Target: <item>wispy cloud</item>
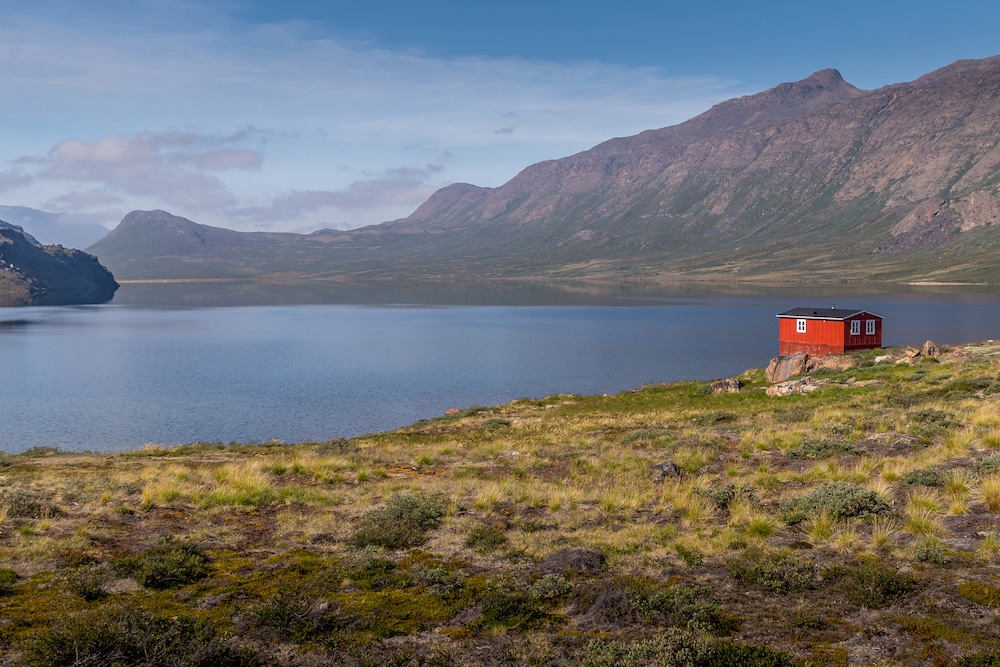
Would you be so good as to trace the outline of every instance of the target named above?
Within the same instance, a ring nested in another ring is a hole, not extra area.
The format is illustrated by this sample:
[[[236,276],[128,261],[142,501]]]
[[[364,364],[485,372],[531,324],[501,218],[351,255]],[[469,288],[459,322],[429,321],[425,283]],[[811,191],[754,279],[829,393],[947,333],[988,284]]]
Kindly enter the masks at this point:
[[[21,9],[0,19],[0,91],[17,102],[0,131],[0,155],[0,190],[28,205],[55,203],[80,212],[90,206],[165,207],[207,223],[288,221],[288,227],[322,222],[322,212],[336,209],[358,226],[408,214],[437,188],[456,180],[498,186],[529,164],[578,152],[604,140],[682,121],[736,92],[732,83],[710,77],[672,77],[657,69],[592,62],[551,63],[512,58],[443,58],[410,51],[392,51],[319,33],[304,24],[240,25],[195,3],[158,0],[139,12],[121,3],[124,19],[110,13],[90,16],[73,2],[55,3],[64,10],[60,20]],[[435,163],[444,152],[452,156],[447,170],[401,169],[400,165]]]
[[[261,221],[294,220],[307,213],[329,209],[345,211],[361,209],[380,209],[393,206],[416,206],[428,198],[437,188],[426,180],[443,169],[437,165],[429,165],[424,168],[402,168],[390,170],[363,180],[356,181],[339,190],[325,190],[293,191],[276,198],[270,206],[239,209],[233,212],[234,217]]]
[[[143,132],[131,137],[113,136],[90,142],[73,139],[62,141],[50,149],[46,155],[22,157],[15,161],[23,170],[18,180],[23,184],[29,181],[94,186],[87,190],[63,193],[50,197],[48,201],[71,210],[123,202],[122,196],[143,197],[181,206],[188,210],[206,212],[231,206],[237,201],[221,179],[209,172],[239,169],[260,169],[263,156],[256,150],[218,147],[223,144],[246,140],[252,135],[246,132],[223,138],[212,135]]]

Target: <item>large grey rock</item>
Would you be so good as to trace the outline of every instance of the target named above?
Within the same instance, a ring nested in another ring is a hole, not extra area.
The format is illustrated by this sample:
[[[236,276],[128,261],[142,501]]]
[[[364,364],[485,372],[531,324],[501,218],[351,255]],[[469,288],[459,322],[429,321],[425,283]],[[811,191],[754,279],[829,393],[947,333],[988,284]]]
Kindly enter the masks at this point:
[[[772,359],[769,364],[765,372],[765,381],[772,383],[783,382],[796,375],[800,375],[806,371],[809,358],[805,353],[797,353],[793,355],[781,355]]]

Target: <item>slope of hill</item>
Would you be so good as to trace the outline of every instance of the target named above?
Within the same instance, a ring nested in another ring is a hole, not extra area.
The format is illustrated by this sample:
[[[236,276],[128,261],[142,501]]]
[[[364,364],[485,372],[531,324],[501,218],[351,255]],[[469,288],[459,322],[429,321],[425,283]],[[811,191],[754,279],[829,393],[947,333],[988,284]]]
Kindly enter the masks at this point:
[[[498,189],[456,183],[437,192],[408,218],[349,232],[324,231],[311,235],[218,235],[218,243],[200,242],[184,251],[180,227],[166,225],[156,232],[131,224],[90,248],[122,277],[215,275],[237,269],[241,276],[261,274],[443,276],[707,276],[732,275],[802,279],[954,280],[989,281],[999,274],[996,221],[1000,220],[1000,56],[978,61],[960,61],[912,82],[861,92],[832,69],[753,95],[724,102],[685,123],[603,143],[577,155],[532,165]]]
[[[18,226],[0,223],[0,306],[84,304],[106,302],[112,298],[118,286],[111,273],[92,256],[81,251],[57,246],[41,246],[31,237],[23,233]]]

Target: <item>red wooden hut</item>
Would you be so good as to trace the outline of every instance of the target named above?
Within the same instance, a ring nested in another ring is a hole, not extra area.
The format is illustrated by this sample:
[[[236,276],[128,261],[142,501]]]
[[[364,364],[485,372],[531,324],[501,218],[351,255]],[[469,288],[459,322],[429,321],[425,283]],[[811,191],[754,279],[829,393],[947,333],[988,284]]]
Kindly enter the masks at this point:
[[[778,314],[779,322],[779,355],[789,355],[801,352],[816,357],[832,354],[842,354],[851,350],[877,348],[882,346],[882,317],[869,312],[835,307],[827,309],[798,307]]]

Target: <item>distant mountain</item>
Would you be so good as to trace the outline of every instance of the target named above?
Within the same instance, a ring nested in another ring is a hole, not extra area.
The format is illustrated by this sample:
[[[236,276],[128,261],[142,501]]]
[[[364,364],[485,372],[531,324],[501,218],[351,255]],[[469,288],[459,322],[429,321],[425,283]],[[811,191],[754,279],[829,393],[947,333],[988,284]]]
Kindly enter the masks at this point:
[[[110,235],[90,248],[122,277],[256,276],[277,273],[289,275],[436,278],[526,276],[708,277],[733,276],[803,280],[956,280],[998,282],[1000,274],[1000,56],[978,61],[960,61],[912,82],[861,92],[832,69],[756,94],[724,102],[685,123],[603,143],[577,155],[532,165],[498,189],[456,184],[438,191],[408,218],[348,232],[327,230],[310,235],[248,235],[178,222],[165,213],[133,213]]]
[[[30,236],[23,233],[16,225],[0,222],[0,306],[47,305],[102,303],[111,300],[118,286],[111,273],[93,256],[80,251],[59,246],[43,246]]]
[[[103,238],[110,230],[96,223],[74,221],[64,213],[51,213],[31,208],[19,206],[0,206],[0,219],[21,227],[45,244],[57,244],[72,248],[84,248]]]

